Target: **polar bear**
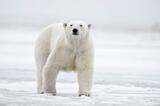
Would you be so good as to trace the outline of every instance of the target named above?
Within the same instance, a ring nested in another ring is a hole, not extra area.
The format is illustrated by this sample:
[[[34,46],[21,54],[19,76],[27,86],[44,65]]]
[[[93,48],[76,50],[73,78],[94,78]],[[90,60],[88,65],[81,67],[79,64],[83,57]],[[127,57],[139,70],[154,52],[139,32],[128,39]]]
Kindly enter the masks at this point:
[[[77,73],[79,88],[79,96],[83,95],[88,96],[90,96],[91,87],[92,85],[93,67],[93,63],[94,53],[92,40],[90,34],[89,36],[89,31],[91,26],[89,23],[88,26],[85,22],[81,21],[71,21],[67,23],[59,23],[50,25],[43,30],[37,40],[35,46],[35,59],[37,67],[37,92],[41,94],[54,95],[56,95],[56,80],[58,73],[62,70],[67,72],[72,71],[78,72]]]

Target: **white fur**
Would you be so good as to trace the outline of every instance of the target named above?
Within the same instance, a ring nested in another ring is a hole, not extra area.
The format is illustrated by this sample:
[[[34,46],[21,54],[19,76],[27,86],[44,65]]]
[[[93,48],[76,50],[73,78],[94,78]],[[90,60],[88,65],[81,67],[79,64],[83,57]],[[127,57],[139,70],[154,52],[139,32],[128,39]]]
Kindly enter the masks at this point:
[[[56,93],[56,80],[58,73],[60,70],[69,71],[76,71],[78,74],[79,91],[79,95],[85,95],[89,96],[92,84],[93,63],[93,52],[94,54],[93,47],[91,37],[90,35],[89,37],[89,30],[88,25],[81,21],[72,21],[68,23],[67,24],[66,28],[63,23],[54,24],[49,26],[43,30],[38,39],[36,42],[35,51],[35,56],[37,68],[37,89],[38,93],[52,94],[55,95]],[[73,28],[77,28],[79,32],[79,35],[72,35],[72,30]],[[81,28],[80,25],[84,25]]]

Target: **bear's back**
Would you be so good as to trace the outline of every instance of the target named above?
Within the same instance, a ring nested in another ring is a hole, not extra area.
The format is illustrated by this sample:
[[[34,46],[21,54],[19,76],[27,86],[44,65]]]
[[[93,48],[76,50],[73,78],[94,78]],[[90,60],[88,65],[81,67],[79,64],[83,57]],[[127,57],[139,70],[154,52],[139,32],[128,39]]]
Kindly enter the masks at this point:
[[[37,39],[36,44],[37,46],[41,46],[43,49],[44,51],[44,47],[46,51],[50,51],[56,44],[56,43],[61,36],[64,36],[65,33],[64,28],[62,23],[56,23],[58,24],[53,24],[49,25],[45,28],[44,28],[40,34],[39,38]]]

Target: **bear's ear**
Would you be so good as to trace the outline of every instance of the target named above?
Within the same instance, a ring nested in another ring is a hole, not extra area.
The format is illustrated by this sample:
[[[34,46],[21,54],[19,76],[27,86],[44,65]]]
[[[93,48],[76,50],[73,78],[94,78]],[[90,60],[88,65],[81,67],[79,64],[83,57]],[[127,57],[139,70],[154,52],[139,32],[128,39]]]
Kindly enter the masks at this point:
[[[66,28],[67,24],[68,23],[63,23],[64,28]]]
[[[91,26],[91,24],[88,24],[88,28],[92,27]]]

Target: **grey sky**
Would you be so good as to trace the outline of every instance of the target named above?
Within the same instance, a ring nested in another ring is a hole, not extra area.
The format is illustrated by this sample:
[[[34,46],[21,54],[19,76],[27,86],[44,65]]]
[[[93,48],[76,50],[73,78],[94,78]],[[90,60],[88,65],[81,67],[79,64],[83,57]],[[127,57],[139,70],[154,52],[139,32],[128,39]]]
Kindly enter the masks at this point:
[[[160,0],[0,0],[0,24],[16,24],[22,24],[20,23],[27,24],[45,24],[76,19],[87,21],[89,23],[93,23],[100,26],[138,26],[136,25],[145,26],[149,26],[155,23],[160,22]]]

